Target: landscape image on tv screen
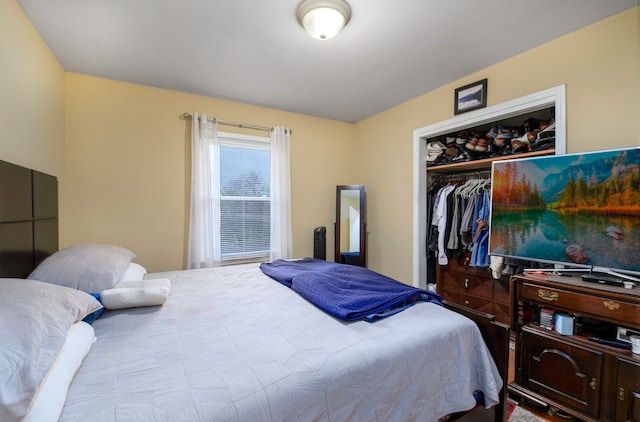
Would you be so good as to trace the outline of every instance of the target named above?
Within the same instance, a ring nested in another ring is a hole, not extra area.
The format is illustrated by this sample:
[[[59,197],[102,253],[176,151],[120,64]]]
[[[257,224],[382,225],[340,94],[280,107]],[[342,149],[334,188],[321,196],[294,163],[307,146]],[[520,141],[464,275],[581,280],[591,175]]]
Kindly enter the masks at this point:
[[[557,263],[580,267],[599,267],[626,272],[640,273],[640,148],[622,149],[579,154],[556,155],[522,160],[493,161],[491,195],[490,254],[550,263]]]

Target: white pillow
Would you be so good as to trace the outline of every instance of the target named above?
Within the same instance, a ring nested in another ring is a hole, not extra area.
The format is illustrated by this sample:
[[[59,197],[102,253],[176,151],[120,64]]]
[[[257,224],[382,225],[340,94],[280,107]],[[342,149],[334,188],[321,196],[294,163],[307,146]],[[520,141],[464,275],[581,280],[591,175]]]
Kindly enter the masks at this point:
[[[147,270],[141,265],[135,262],[131,262],[121,280],[116,283],[116,287],[121,281],[133,281],[142,280],[147,278]]]
[[[0,279],[0,420],[4,421],[20,419],[26,414],[36,391],[50,370],[65,342],[70,326],[103,307],[94,297],[82,291],[33,280],[15,279]]]
[[[103,291],[100,295],[100,300],[106,309],[113,310],[136,307],[155,306],[164,304],[167,300],[170,292],[170,280],[166,279],[154,279],[152,280],[128,281],[123,281],[119,283],[117,288]]]
[[[58,420],[64,406],[69,388],[73,378],[95,341],[95,333],[92,326],[81,321],[76,323],[69,329],[65,342],[52,367],[36,392],[27,414],[21,422],[54,422]]]
[[[114,287],[116,283],[122,279],[129,265],[136,255],[129,250],[115,245],[103,244],[77,244],[61,250],[48,257],[29,275],[29,279],[47,282],[84,291],[88,293],[98,293]]]

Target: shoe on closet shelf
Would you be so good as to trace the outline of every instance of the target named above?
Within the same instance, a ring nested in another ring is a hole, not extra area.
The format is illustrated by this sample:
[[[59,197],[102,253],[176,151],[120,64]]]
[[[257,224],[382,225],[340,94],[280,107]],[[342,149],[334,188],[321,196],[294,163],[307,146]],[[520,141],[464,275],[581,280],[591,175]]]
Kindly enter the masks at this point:
[[[502,126],[501,125],[498,129],[498,136],[503,135],[503,136],[512,137],[513,135],[512,131],[510,127]]]
[[[556,125],[555,121],[552,121],[550,124],[543,129],[541,128],[540,133],[549,132],[555,132],[555,129]]]
[[[488,147],[494,143],[489,139],[485,138],[479,138],[477,141],[476,148],[475,150],[480,153],[484,153],[488,151]]]
[[[555,127],[555,121],[556,120],[552,119],[549,121],[542,121],[539,126],[540,131],[542,131],[546,130],[551,126]]]
[[[525,134],[517,138],[513,138],[513,141],[517,141],[524,144],[529,145],[530,145],[530,131],[529,133],[525,133]]]
[[[485,137],[488,143],[489,141],[487,148],[487,153],[488,153],[490,157],[494,157],[498,156],[502,154],[504,149],[509,145],[510,145],[510,140],[500,142],[500,145],[494,140]]]
[[[495,139],[497,136],[499,131],[497,127],[495,126],[493,126],[485,135],[485,137],[492,139]]]
[[[466,144],[469,137],[468,133],[466,130],[462,130],[464,131],[459,132],[456,138],[456,144],[461,146]]]
[[[541,150],[548,149],[555,145],[555,121],[548,126],[544,129],[538,132],[534,140],[532,140],[531,145],[532,149],[537,150]]]
[[[465,157],[467,161],[475,160],[477,157],[477,155],[475,151],[472,151],[465,148],[462,148],[461,151],[462,153]]]
[[[533,118],[532,117],[525,120],[523,127],[524,125],[524,131],[525,133],[529,132],[533,132],[533,131],[538,129],[540,126],[541,121],[539,119]]]
[[[433,163],[442,155],[446,148],[442,143],[437,141],[427,143],[427,154],[426,161],[429,163]]]
[[[513,136],[511,130],[507,130],[500,128],[498,133],[495,138],[494,143],[497,148],[497,150],[502,151],[506,146],[511,144]]]
[[[470,151],[475,151],[478,143],[478,139],[474,137],[475,138],[471,138],[465,145],[465,149],[469,150]]]
[[[512,142],[511,142],[503,144],[503,145],[496,154],[496,155],[505,156],[512,155],[513,151]]]
[[[445,154],[447,155],[450,160],[458,156],[459,155],[459,151],[457,147],[453,146],[448,146],[446,150],[445,149]]]
[[[531,149],[534,151],[539,151],[556,148],[555,147],[555,136],[554,136],[543,139],[539,140],[538,140],[533,144],[531,145]]]
[[[443,165],[450,164],[451,161],[450,161],[449,157],[445,156],[446,155],[442,155],[435,160],[435,161],[428,163],[427,163],[429,167],[431,167]]]
[[[529,150],[529,145],[528,143],[524,143],[519,140],[514,139],[513,141],[512,139],[511,145],[513,153],[519,153],[528,152]]]
[[[465,154],[461,152],[459,155],[451,159],[451,163],[465,162],[470,160],[469,159]]]

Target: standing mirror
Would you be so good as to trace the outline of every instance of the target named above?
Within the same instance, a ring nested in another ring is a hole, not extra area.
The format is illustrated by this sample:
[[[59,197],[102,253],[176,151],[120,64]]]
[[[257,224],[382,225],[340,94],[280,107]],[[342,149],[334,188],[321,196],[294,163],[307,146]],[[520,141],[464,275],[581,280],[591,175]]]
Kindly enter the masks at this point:
[[[338,185],[336,193],[336,212],[335,235],[335,262],[366,267],[366,224],[365,189],[364,185]]]

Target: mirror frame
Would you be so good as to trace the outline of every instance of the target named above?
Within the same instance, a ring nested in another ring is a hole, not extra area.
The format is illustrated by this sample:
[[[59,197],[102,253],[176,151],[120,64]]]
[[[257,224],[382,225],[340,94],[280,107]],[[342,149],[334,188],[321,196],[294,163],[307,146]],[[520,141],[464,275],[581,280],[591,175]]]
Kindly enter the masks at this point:
[[[336,188],[336,219],[334,224],[335,238],[335,255],[334,260],[338,263],[346,263],[342,258],[340,249],[341,233],[341,195],[343,191],[352,190],[359,191],[360,221],[359,233],[360,237],[360,253],[358,263],[352,265],[358,265],[364,267],[367,265],[366,240],[367,235],[366,230],[366,204],[365,185],[338,185]]]

